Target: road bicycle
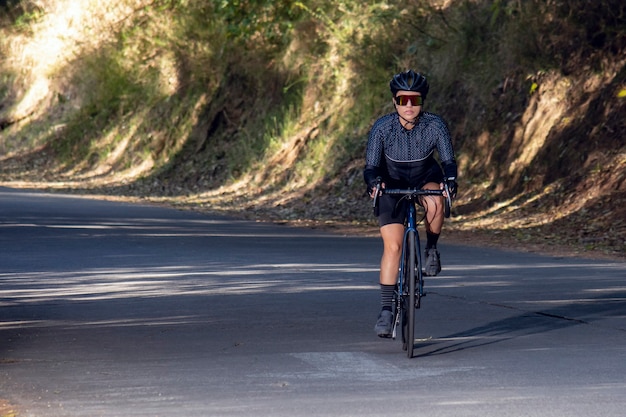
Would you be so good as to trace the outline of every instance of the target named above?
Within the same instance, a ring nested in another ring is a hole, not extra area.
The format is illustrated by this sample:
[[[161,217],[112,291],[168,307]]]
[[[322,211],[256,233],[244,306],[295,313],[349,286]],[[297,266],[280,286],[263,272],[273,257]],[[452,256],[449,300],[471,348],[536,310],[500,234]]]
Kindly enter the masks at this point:
[[[403,348],[409,358],[413,357],[415,334],[415,313],[421,306],[421,299],[425,296],[420,239],[417,226],[425,217],[425,211],[421,219],[417,220],[417,213],[416,204],[422,207],[419,203],[419,198],[423,196],[444,196],[444,217],[449,218],[452,204],[447,185],[441,190],[409,189],[382,189],[379,180],[375,190],[373,206],[376,207],[378,196],[383,194],[398,195],[403,196],[398,200],[398,204],[403,200],[407,200],[405,228],[397,283],[393,301],[393,320],[392,339],[396,340],[397,328],[401,325]]]

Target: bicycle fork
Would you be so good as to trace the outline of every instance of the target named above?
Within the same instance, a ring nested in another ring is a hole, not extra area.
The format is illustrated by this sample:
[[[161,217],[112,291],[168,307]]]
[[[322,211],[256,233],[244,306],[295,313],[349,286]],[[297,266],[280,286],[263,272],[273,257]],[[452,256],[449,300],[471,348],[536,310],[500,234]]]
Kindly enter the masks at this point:
[[[417,233],[415,215],[416,217],[416,211],[414,205],[410,204],[407,221],[404,233],[401,257],[396,288],[394,295],[395,299],[395,312],[391,338],[395,340],[397,333],[397,329],[401,324],[402,315],[407,307],[407,305],[403,305],[405,298],[409,295],[407,291],[405,291],[405,268],[408,268],[407,262],[404,261],[407,259],[408,240],[411,235],[410,232]],[[418,291],[422,292],[421,285]]]

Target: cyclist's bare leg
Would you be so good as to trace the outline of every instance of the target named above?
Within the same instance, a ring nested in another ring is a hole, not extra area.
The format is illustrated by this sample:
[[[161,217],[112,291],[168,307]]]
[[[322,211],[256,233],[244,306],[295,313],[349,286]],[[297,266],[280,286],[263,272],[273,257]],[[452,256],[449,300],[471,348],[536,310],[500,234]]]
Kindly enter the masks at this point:
[[[392,303],[395,286],[397,281],[398,267],[401,255],[402,242],[404,234],[404,225],[400,224],[388,224],[381,227],[380,230],[384,248],[381,260],[380,276],[381,292],[381,311],[379,315],[374,329],[378,336],[384,338],[392,337],[393,320]]]
[[[424,223],[426,227],[427,235],[424,264],[424,273],[429,276],[436,276],[441,270],[441,266],[439,254],[436,248],[440,233],[441,233],[444,220],[444,202],[443,197],[437,196],[426,196],[421,199],[421,203],[425,209],[426,215]],[[424,189],[439,190],[441,185],[433,182],[429,182],[423,187]]]
[[[381,227],[380,231],[384,247],[381,261],[380,276],[380,283],[384,285],[394,285],[397,283],[398,267],[400,260],[402,248],[402,242],[404,235],[404,224],[388,224]]]
[[[421,203],[424,208],[426,213],[425,224],[427,231],[434,234],[439,234],[441,233],[444,220],[444,202],[443,197],[437,196],[426,196],[421,198]],[[436,190],[440,190],[440,185],[433,182],[429,182],[422,187],[423,189]]]

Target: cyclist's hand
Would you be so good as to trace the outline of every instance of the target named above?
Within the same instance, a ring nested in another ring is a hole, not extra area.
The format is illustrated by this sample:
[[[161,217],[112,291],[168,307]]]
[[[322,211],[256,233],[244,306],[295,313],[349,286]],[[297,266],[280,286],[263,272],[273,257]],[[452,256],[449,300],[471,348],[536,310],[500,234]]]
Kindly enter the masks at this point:
[[[447,189],[448,193],[444,191],[444,196],[448,197],[449,192],[449,196],[451,199],[455,199],[457,195],[457,192],[458,186],[455,178],[451,177],[445,179],[445,184],[447,187]],[[442,182],[441,187],[443,189],[445,189],[444,185]]]
[[[385,188],[385,183],[380,180],[380,178],[377,178],[377,181],[370,184],[368,191],[369,194],[372,199],[376,197],[376,193],[378,189],[378,196],[382,195],[382,193],[380,190]]]

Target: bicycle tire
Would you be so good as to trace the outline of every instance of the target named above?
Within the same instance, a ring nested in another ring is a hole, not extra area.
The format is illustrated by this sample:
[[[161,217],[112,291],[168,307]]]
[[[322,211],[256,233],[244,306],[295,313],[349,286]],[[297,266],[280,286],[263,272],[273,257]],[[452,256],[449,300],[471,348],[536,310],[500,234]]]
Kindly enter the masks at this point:
[[[409,291],[407,277],[407,270],[409,263],[408,241],[405,241],[405,247],[403,251],[403,256],[401,268],[401,287],[397,289],[400,302],[398,303],[400,319],[402,338],[402,348],[405,352],[407,349],[408,333],[407,335],[408,325],[407,312],[409,307],[408,302],[408,297]],[[405,239],[407,238],[405,234]]]
[[[407,312],[408,308],[407,303],[407,297],[403,295],[401,303],[402,307],[400,311],[401,316],[402,334],[402,348],[405,352],[407,350],[408,342],[408,338],[407,331],[408,327]]]
[[[415,337],[415,317],[417,301],[416,300],[416,290],[418,266],[416,263],[417,256],[416,249],[416,231],[409,231],[408,236],[409,261],[406,267],[405,278],[405,282],[407,282],[408,290],[407,316],[408,321],[407,326],[407,354],[408,358],[412,358],[413,356]]]
[[[419,235],[416,234],[415,244],[416,250],[415,262],[416,270],[415,274],[416,284],[416,301],[415,308],[420,310],[421,306],[421,299],[426,293],[424,289],[424,285],[423,270],[422,268],[423,264],[421,255],[422,253],[421,245]]]

